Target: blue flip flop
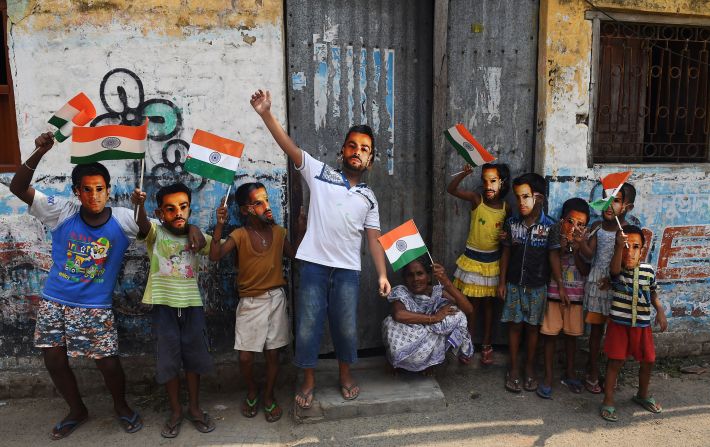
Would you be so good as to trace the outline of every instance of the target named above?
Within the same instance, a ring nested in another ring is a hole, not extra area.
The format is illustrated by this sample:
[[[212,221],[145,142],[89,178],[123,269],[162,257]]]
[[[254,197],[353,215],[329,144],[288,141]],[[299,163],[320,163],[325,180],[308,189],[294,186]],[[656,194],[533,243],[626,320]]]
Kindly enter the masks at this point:
[[[143,428],[143,423],[138,412],[134,411],[133,415],[130,418],[125,416],[119,416],[118,419],[119,423],[126,433],[135,433]]]
[[[87,421],[88,417],[87,417],[82,420],[78,421],[74,420],[61,421],[57,423],[50,434],[50,438],[54,440],[59,440],[67,437],[80,426]],[[67,427],[70,429],[65,433],[60,435],[58,432]]]
[[[544,399],[551,399],[552,397],[552,388],[549,386],[545,386],[544,384],[540,384],[537,388],[536,390],[536,394],[540,397]]]

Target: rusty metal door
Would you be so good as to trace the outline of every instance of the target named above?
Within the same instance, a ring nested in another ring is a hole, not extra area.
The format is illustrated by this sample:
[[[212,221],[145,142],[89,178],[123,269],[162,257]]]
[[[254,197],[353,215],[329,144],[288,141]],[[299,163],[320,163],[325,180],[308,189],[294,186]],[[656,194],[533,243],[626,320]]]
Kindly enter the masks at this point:
[[[374,191],[379,203],[381,227],[384,233],[412,217],[427,241],[431,224],[431,125],[433,5],[431,1],[420,1],[414,9],[407,0],[371,0],[340,2],[324,0],[287,0],[286,15],[289,132],[299,146],[317,158],[333,166],[338,165],[337,158],[348,128],[355,124],[368,124],[374,129],[377,158],[374,167],[364,178]],[[382,347],[381,324],[390,307],[377,293],[377,276],[367,250],[363,245],[362,256],[361,292],[358,320],[360,349]],[[296,215],[301,203],[307,204],[307,188],[302,186],[299,175],[291,171],[291,215]],[[321,348],[321,352],[333,351],[329,335]],[[401,283],[399,274],[390,275],[390,283]]]
[[[535,132],[536,75],[539,0],[450,0],[448,7],[447,43],[446,48],[448,63],[447,117],[450,126],[458,122],[463,123],[474,136],[502,162],[509,164],[512,178],[532,169]],[[445,259],[447,271],[454,272],[455,261],[464,249],[469,226],[470,206],[466,203],[445,193]],[[460,171],[463,165],[462,158],[447,146],[446,165],[447,183],[452,179],[448,175]],[[499,323],[500,308],[494,316],[493,332],[494,343],[505,343],[504,327]],[[474,169],[474,173],[461,184],[463,188],[474,189],[480,184],[480,169]],[[473,339],[480,341],[480,323]],[[445,129],[434,129],[436,133]]]

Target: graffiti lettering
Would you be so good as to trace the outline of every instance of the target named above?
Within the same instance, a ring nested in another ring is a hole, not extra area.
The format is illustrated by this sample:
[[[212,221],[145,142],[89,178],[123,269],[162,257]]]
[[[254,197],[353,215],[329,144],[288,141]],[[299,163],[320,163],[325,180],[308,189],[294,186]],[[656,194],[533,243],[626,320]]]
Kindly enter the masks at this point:
[[[697,280],[710,279],[710,240],[710,225],[698,225],[696,226],[680,226],[668,227],[664,230],[660,248],[657,272],[658,281],[689,280]]]

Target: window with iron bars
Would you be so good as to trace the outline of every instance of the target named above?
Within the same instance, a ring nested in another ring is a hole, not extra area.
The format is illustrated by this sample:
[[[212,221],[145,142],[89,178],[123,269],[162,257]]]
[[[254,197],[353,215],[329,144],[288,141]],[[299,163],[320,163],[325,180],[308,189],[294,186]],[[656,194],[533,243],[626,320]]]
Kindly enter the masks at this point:
[[[693,163],[709,161],[710,127],[710,91],[709,76],[710,28],[704,27],[601,21],[599,29],[599,49],[596,86],[596,96],[591,146],[593,163]]]

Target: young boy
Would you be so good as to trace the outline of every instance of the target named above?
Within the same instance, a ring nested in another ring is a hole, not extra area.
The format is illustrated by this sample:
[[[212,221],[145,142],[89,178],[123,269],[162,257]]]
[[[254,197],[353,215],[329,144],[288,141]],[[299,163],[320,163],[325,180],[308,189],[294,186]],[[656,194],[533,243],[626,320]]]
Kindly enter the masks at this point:
[[[200,376],[213,371],[213,361],[208,350],[204,309],[197,281],[198,257],[188,249],[188,220],[190,216],[191,190],[181,182],[160,188],[156,195],[157,206],[155,213],[161,224],[149,221],[144,205],[146,194],[138,189],[134,190],[132,200],[138,207],[138,226],[140,230],[138,237],[145,240],[150,261],[149,275],[143,298],[143,304],[152,305],[153,330],[157,341],[156,350],[157,354],[156,377],[157,382],[165,385],[172,414],[162,428],[161,435],[166,438],[175,438],[179,434],[183,415],[179,395],[180,382],[179,377],[181,365],[184,369],[189,399],[188,418],[199,432],[206,433],[213,431],[216,427],[209,415],[200,408],[199,399]],[[197,253],[207,256],[211,248],[207,246]]]
[[[627,225],[617,232],[614,253],[610,265],[610,273],[612,280],[612,301],[604,348],[608,358],[604,400],[600,412],[601,417],[608,421],[617,422],[617,416],[614,404],[614,389],[619,371],[628,357],[632,356],[640,363],[638,393],[633,397],[633,401],[652,413],[660,413],[663,409],[648,392],[651,371],[655,362],[655,349],[651,326],[651,305],[656,309],[655,322],[663,333],[668,325],[663,307],[656,293],[655,273],[652,266],[641,262],[641,253],[645,243],[643,232],[638,226]]]
[[[616,195],[609,207],[602,214],[602,219],[592,225],[590,238],[582,238],[580,242],[580,251],[585,258],[592,259],[591,267],[585,286],[584,309],[586,313],[585,322],[590,324],[589,349],[589,355],[587,365],[587,376],[584,383],[585,388],[592,394],[598,394],[602,392],[602,388],[599,383],[599,369],[598,362],[605,325],[609,314],[611,302],[611,290],[609,274],[609,264],[614,252],[614,243],[619,224],[626,225],[626,214],[634,208],[636,189],[630,183],[625,183]]]
[[[81,398],[75,377],[69,365],[68,356],[93,358],[113,398],[114,410],[125,432],[133,433],[141,429],[143,423],[138,413],[130,408],[125,399],[125,378],[118,354],[118,342],[112,307],[112,296],[125,251],[138,232],[131,209],[106,206],[110,192],[110,174],[100,162],[76,166],[72,171],[72,191],[81,204],[53,196],[48,196],[30,186],[33,174],[42,157],[52,148],[54,141],[51,133],[44,133],[35,140],[36,150],[19,168],[10,185],[10,191],[29,206],[29,213],[37,218],[51,230],[53,263],[44,286],[37,315],[34,342],[35,346],[42,349],[45,365],[57,390],[70,407],[69,413],[53,427],[50,437],[55,440],[65,438],[88,419],[88,411]]]
[[[266,384],[263,407],[265,417],[268,422],[275,422],[281,418],[282,410],[274,398],[274,388],[278,373],[278,350],[289,343],[289,324],[286,308],[285,279],[283,273],[283,256],[295,257],[295,250],[286,238],[286,229],[274,223],[267,192],[262,183],[245,183],[236,190],[236,200],[245,226],[232,231],[225,242],[221,241],[223,228],[228,218],[228,211],[225,205],[216,209],[217,220],[211,245],[210,260],[217,261],[233,250],[237,251],[237,282],[239,294],[239,303],[236,310],[235,333],[235,350],[239,350],[240,371],[247,385],[248,390],[242,405],[242,415],[250,419],[258,413],[258,388],[253,376],[254,352],[263,352],[266,360]]]
[[[562,209],[562,220],[551,228],[549,236],[549,257],[551,276],[547,290],[547,304],[540,333],[545,337],[545,374],[544,383],[539,385],[537,391],[538,396],[547,399],[552,398],[552,382],[554,357],[557,335],[562,331],[565,336],[566,358],[566,373],[561,382],[573,392],[579,394],[582,390],[582,384],[575,374],[574,361],[577,337],[584,333],[583,303],[585,278],[589,271],[589,262],[580,254],[579,241],[587,235],[585,231],[589,216],[589,207],[586,201],[580,198],[571,198],[564,203]]]
[[[295,318],[296,322],[295,365],[304,370],[304,379],[294,399],[299,408],[306,409],[312,406],[315,384],[315,369],[326,316],[327,315],[339,365],[339,382],[341,395],[347,401],[358,397],[360,389],[351,375],[350,365],[357,360],[357,305],[359,298],[359,273],[361,269],[362,232],[366,235],[368,248],[378,275],[379,295],[386,297],[391,289],[387,276],[384,251],[377,240],[380,235],[379,208],[374,192],[361,179],[374,163],[375,150],[372,129],[366,125],[354,126],[348,130],[340,152],[342,170],[336,170],[300,149],[285,131],[271,111],[271,93],[258,90],[251,96],[251,105],[261,118],[277,143],[301,173],[309,188],[309,226],[296,256],[300,261],[300,285],[296,301]]]
[[[524,324],[526,329],[527,349],[524,389],[532,392],[536,391],[538,384],[534,377],[534,363],[539,327],[542,322],[549,271],[548,251],[549,247],[548,234],[555,221],[543,213],[546,185],[544,178],[534,173],[527,173],[513,180],[513,188],[520,216],[509,217],[504,227],[505,239],[502,243],[503,248],[500,263],[500,275],[498,287],[498,297],[505,301],[501,321],[509,323],[509,343],[511,366],[506,376],[505,389],[518,394],[521,390],[518,357],[520,340]]]

